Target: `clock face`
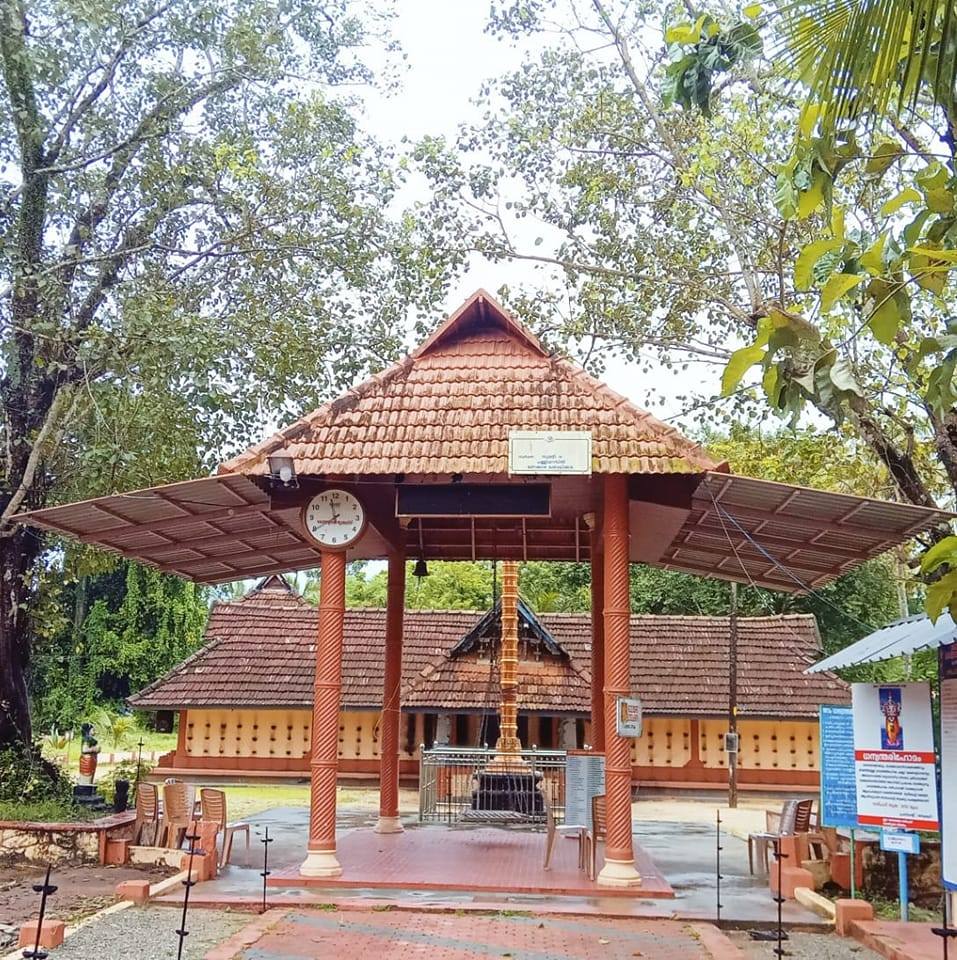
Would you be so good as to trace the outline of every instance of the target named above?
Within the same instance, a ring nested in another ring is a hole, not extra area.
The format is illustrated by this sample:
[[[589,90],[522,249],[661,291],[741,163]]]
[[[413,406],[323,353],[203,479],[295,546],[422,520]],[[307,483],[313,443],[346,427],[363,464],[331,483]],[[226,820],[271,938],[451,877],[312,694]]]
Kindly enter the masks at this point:
[[[303,512],[303,519],[305,528],[310,537],[323,547],[343,549],[354,543],[363,534],[365,523],[365,513],[360,501],[350,492],[339,489],[330,489],[314,496],[306,505]]]

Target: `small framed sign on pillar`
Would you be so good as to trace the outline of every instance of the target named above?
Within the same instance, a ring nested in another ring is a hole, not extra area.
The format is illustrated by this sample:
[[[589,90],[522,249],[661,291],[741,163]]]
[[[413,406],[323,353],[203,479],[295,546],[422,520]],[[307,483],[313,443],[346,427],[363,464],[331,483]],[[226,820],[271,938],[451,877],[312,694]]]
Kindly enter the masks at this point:
[[[616,731],[619,736],[633,738],[638,738],[642,737],[643,721],[642,704],[640,698],[628,697],[618,697],[616,703]]]

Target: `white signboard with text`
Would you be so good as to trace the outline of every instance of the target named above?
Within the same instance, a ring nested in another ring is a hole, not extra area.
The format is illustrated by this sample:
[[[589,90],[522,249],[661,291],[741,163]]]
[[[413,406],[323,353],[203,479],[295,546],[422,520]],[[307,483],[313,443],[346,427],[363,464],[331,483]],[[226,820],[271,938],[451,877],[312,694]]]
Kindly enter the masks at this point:
[[[527,431],[511,430],[509,434],[509,474],[551,475],[590,475],[592,471],[592,435],[590,431]]]
[[[942,873],[945,886],[952,890],[957,890],[957,804],[954,800],[957,796],[957,641],[940,648],[940,685],[941,795],[951,802],[944,804],[942,831]]]
[[[858,821],[863,825],[930,830],[939,830],[934,738],[929,685],[925,683],[873,684],[852,684],[852,700]]]
[[[642,737],[643,721],[642,703],[640,699],[628,697],[618,697],[616,703],[616,731],[619,736],[633,738],[638,738]]]
[[[605,793],[605,754],[588,751],[568,751],[566,761],[566,780],[565,825],[592,828],[592,797]]]

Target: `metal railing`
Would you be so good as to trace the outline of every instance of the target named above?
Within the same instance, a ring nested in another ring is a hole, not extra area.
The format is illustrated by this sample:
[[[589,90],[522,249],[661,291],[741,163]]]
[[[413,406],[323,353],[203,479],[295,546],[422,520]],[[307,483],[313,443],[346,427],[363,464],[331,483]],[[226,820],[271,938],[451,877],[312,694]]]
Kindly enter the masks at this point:
[[[419,792],[419,818],[420,822],[529,823],[545,823],[545,801],[550,804],[557,824],[564,822],[566,753],[562,751],[530,749],[521,751],[522,764],[508,769],[488,766],[496,755],[492,748],[438,747],[428,749],[420,749]]]

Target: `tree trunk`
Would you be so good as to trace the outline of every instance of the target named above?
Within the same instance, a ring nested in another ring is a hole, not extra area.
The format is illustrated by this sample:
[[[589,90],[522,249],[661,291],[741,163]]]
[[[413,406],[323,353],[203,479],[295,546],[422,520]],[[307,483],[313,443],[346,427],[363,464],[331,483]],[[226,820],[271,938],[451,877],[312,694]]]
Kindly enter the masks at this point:
[[[38,551],[38,541],[35,532],[21,528],[7,537],[0,537],[0,747],[16,743],[29,744],[33,741],[26,679],[30,656],[30,642],[25,601],[29,593],[27,579]]]

